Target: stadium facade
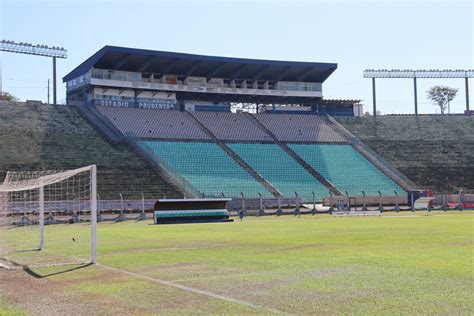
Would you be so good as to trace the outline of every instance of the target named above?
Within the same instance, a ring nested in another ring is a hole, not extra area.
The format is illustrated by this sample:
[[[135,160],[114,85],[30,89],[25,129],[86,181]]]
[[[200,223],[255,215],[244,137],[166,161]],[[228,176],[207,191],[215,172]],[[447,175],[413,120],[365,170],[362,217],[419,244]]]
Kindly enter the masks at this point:
[[[362,107],[357,100],[323,100],[322,84],[337,68],[337,64],[331,63],[282,61],[219,57],[109,46],[105,46],[85,61],[63,78],[67,85],[67,104],[102,105],[109,106],[183,110],[190,111],[220,111],[229,112],[232,104],[251,105],[259,112],[296,112],[304,114],[359,116],[363,114]]]

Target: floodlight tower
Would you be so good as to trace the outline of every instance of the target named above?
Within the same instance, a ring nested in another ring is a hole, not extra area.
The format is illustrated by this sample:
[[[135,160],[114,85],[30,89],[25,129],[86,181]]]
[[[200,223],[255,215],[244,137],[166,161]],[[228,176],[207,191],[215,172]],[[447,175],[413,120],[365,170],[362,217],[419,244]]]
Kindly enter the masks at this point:
[[[384,69],[379,70],[371,69],[366,69],[363,73],[364,78],[371,78],[372,80],[373,115],[376,116],[376,103],[375,80],[377,78],[412,78],[414,85],[414,103],[415,115],[418,116],[418,108],[417,85],[417,78],[463,78],[465,79],[466,115],[470,115],[469,96],[469,87],[468,78],[474,78],[474,69],[460,70],[451,70],[447,69],[443,70],[410,70],[406,69],[404,70],[394,69],[390,70]]]
[[[56,75],[56,58],[67,58],[67,50],[62,47],[58,47],[54,46],[50,47],[46,45],[38,44],[34,45],[29,43],[17,42],[6,40],[1,40],[0,45],[0,51],[41,56],[48,57],[52,57],[53,67],[53,103],[56,104],[57,102]],[[1,91],[1,68],[0,70],[0,93]]]

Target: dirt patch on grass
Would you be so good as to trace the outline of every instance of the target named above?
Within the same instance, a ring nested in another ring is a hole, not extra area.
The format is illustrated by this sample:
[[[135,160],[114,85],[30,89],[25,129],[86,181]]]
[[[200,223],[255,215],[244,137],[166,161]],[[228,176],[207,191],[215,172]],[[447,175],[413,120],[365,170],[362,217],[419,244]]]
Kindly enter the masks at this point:
[[[84,268],[69,269],[64,267],[65,272],[56,272],[61,270],[56,268],[52,271],[45,268],[31,270],[21,269],[12,270],[0,269],[0,298],[7,304],[29,315],[125,315],[178,314],[183,310],[183,314],[222,314],[228,308],[245,313],[256,312],[252,306],[242,306],[237,302],[229,302],[200,293],[190,293],[189,291],[145,280],[111,270],[95,266],[88,266]]]
[[[232,267],[222,266],[218,267],[209,265],[207,262],[200,261],[198,262],[178,263],[170,264],[166,264],[158,266],[149,266],[133,269],[134,272],[139,274],[161,278],[167,280],[171,280],[175,279],[184,280],[191,278],[205,278],[211,276],[220,276],[228,274],[242,273],[237,269]]]
[[[474,245],[474,242],[471,240],[464,240],[466,241],[453,242],[448,244],[448,246],[470,246]]]
[[[143,253],[165,252],[168,251],[183,251],[200,249],[197,247],[165,247],[161,248],[149,248],[127,249],[115,250],[111,253],[104,256],[109,256],[120,255],[124,254],[128,255],[136,253],[140,254]]]
[[[343,273],[345,273],[354,269],[352,266],[342,266],[339,267],[328,269],[314,271],[307,273],[288,276],[288,277],[275,280],[258,283],[251,285],[254,287],[268,290],[273,288],[287,285],[291,283],[295,283],[310,279],[310,278],[320,276],[325,276]]]
[[[114,314],[118,313],[122,314],[145,313],[147,311],[138,309],[132,306],[128,306],[124,305],[119,302],[100,295],[76,294],[69,293],[66,286],[60,282],[52,280],[49,278],[40,278],[32,276],[21,269],[8,270],[4,269],[0,269],[0,296],[4,298],[10,305],[14,306],[30,315],[83,315]]]

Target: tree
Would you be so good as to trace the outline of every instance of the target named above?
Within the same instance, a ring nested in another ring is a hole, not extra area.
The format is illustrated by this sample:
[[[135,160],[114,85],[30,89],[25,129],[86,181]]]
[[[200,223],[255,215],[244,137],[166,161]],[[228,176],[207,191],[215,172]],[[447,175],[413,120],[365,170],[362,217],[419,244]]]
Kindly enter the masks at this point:
[[[458,90],[458,89],[453,88],[445,86],[432,86],[427,92],[427,96],[432,102],[440,107],[441,114],[445,114],[446,109],[450,102],[456,97]]]
[[[371,112],[367,111],[364,113],[364,116],[372,116]],[[378,116],[382,115],[382,112],[378,110],[376,112],[377,117]]]
[[[17,98],[13,95],[7,92],[3,91],[0,94],[0,100],[9,101],[16,101],[19,99]]]

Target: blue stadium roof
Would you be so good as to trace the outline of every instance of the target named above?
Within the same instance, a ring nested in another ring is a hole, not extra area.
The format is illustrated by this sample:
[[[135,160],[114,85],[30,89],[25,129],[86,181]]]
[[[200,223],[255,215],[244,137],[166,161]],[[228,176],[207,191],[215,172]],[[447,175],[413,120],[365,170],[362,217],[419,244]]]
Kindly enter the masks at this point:
[[[86,73],[92,68],[107,69],[163,74],[172,74],[180,76],[193,76],[213,78],[256,80],[285,81],[322,82],[328,78],[337,67],[336,63],[302,62],[267,60],[223,57],[209,56],[181,53],[149,50],[111,46],[105,46],[64,77],[62,81],[68,81]]]

